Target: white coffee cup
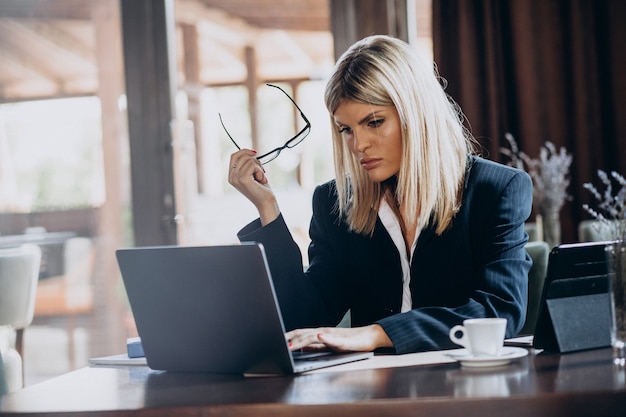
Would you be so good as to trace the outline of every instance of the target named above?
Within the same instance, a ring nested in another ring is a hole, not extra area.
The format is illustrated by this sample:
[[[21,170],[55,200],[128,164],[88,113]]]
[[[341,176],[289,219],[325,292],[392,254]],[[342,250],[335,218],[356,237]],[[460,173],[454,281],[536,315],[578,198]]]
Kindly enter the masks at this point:
[[[453,342],[466,348],[471,355],[478,356],[499,356],[503,346],[507,320],[504,318],[480,318],[476,319],[467,319],[463,321],[463,325],[457,325],[452,328],[449,333],[449,337]],[[461,336],[456,335],[461,332]]]

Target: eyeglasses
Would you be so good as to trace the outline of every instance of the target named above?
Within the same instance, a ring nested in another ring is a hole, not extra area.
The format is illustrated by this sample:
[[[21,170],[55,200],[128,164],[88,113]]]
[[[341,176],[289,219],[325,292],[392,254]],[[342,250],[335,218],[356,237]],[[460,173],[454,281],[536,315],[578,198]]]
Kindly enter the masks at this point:
[[[311,129],[311,125],[309,121],[302,111],[292,98],[279,86],[267,83],[267,86],[276,88],[282,92],[294,105],[300,113],[300,115],[306,124],[298,133],[288,140],[286,142],[283,146],[276,148],[262,155],[256,157],[263,165],[277,158],[284,149],[293,148],[304,140],[309,134]],[[218,113],[221,125],[233,144],[240,150],[241,148],[232,137],[226,128],[222,120],[221,114]]]

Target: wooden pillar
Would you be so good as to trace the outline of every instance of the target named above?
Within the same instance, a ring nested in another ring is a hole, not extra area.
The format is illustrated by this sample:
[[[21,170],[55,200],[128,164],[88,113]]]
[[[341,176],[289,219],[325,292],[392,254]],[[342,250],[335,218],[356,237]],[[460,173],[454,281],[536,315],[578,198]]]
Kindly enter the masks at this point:
[[[204,155],[202,139],[202,116],[201,100],[202,86],[199,79],[200,65],[200,58],[197,26],[184,23],[181,26],[184,54],[184,63],[185,83],[184,88],[186,92],[188,101],[188,118],[193,124],[193,129],[195,149],[195,158],[197,177],[197,189],[198,193],[205,193],[204,176]]]
[[[97,3],[92,16],[94,22],[96,43],[95,47],[98,70],[98,94],[101,104],[102,130],[102,140],[105,182],[105,201],[99,212],[99,220],[96,240],[97,258],[93,279],[94,303],[93,325],[90,337],[90,356],[102,356],[125,349],[126,334],[123,325],[123,309],[118,292],[119,284],[119,271],[115,257],[115,250],[123,245],[123,225],[122,214],[125,208],[124,184],[127,174],[126,168],[122,163],[127,131],[126,114],[119,104],[124,94],[124,86],[121,29],[118,0],[102,0]]]
[[[300,161],[297,168],[297,178],[298,184],[306,189],[311,189],[315,187],[313,176],[313,160],[309,157],[305,157],[305,153],[300,153]],[[292,106],[293,132],[298,132],[302,127],[302,120],[298,109],[294,106]],[[291,81],[290,84],[292,91],[292,97],[297,104],[299,101],[299,97],[298,90],[301,83],[300,81]]]
[[[177,223],[174,178],[174,151],[172,130],[174,86],[173,80],[175,60],[173,56],[174,25],[173,0],[134,0],[120,2],[123,32],[130,152],[134,235],[136,246],[177,244]]]
[[[331,28],[334,39],[334,53],[336,59],[351,45],[358,40],[370,35],[390,35],[408,42],[410,29],[415,23],[415,16],[408,11],[415,9],[411,6],[415,0],[330,0],[330,8]]]
[[[250,46],[246,46],[245,51],[245,60],[247,71],[246,88],[247,86],[249,100],[248,104],[250,117],[251,137],[252,149],[263,152],[259,147],[260,145],[259,140],[258,123],[257,100],[257,92],[258,82],[257,75],[256,52],[254,48]]]

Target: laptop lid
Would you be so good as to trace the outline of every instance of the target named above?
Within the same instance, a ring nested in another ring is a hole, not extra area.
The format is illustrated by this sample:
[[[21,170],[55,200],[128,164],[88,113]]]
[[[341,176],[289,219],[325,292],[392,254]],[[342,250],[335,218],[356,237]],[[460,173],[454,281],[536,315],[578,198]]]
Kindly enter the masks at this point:
[[[285,331],[262,244],[245,243],[237,245],[191,247],[167,246],[118,249],[116,255],[147,362],[152,369],[187,372],[282,374],[294,373],[366,358],[373,354],[366,353],[314,357],[297,364],[288,348],[284,335]]]
[[[553,352],[567,352],[609,346],[611,342],[610,330],[611,326],[609,287],[605,249],[608,242],[588,242],[586,243],[563,244],[553,248],[549,256],[547,274],[544,284],[533,342],[534,347]]]

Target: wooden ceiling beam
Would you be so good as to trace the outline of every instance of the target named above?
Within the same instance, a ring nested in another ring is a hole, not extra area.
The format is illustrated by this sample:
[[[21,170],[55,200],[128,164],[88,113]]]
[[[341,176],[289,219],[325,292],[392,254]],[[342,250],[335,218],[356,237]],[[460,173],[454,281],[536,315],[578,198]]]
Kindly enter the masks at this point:
[[[96,73],[97,69],[94,62],[87,57],[82,56],[69,50],[36,32],[25,24],[14,20],[0,19],[0,32],[7,33],[11,33],[12,37],[4,40],[4,47],[19,52],[25,65],[32,68],[36,68],[39,73],[51,79],[60,80],[67,76],[67,68],[73,68],[73,75],[80,74]],[[28,48],[23,47],[28,44]]]
[[[299,30],[308,31],[330,31],[329,14],[329,0],[257,0],[253,1],[245,0],[200,0],[206,7],[223,10],[232,16],[239,17],[255,27],[267,29]]]
[[[286,5],[280,0],[211,0],[209,8],[204,0],[174,0],[177,25],[194,25],[198,33],[199,58],[198,85],[233,84],[244,83],[248,75],[245,54],[246,47],[255,47],[258,61],[256,67],[261,78],[289,78],[290,73],[296,78],[306,78],[311,66],[320,67],[320,49],[329,49],[317,36],[321,32],[270,30],[266,22],[257,27],[236,14],[258,14],[259,19],[286,19],[295,20],[328,15],[328,0],[291,0]],[[74,95],[97,90],[97,74],[94,20],[94,9],[100,4],[95,0],[0,0],[0,52],[3,60],[11,60],[10,64],[0,62],[0,79],[6,99],[13,93],[15,101],[29,97],[63,94]],[[183,57],[179,57],[179,71],[184,72]],[[182,41],[182,28],[178,32]]]
[[[0,38],[0,50],[2,50],[2,58],[0,61],[0,80],[5,84],[7,79],[13,79],[17,78],[22,79],[49,80],[48,76],[40,71],[35,67],[24,61],[22,54],[18,51],[12,49],[5,46],[3,40]]]
[[[91,20],[93,6],[98,0],[56,0],[52,1],[48,0],[2,0],[0,7],[0,17],[19,19],[31,18],[46,19],[68,19]]]
[[[36,20],[25,23],[33,33],[48,40],[59,47],[89,62],[95,62],[94,42],[88,42],[89,39],[76,37],[69,31],[65,29],[71,22],[55,20]]]

